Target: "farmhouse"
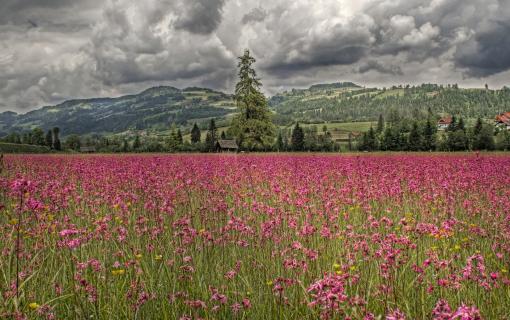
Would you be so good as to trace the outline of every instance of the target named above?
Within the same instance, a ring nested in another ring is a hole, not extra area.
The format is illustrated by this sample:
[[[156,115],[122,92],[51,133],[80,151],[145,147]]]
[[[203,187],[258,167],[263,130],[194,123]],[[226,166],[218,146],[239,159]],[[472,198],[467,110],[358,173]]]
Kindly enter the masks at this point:
[[[510,130],[510,112],[504,112],[506,113],[502,113],[496,116],[495,121],[496,126],[504,128],[506,127],[507,130]]]
[[[215,145],[216,152],[237,152],[238,150],[238,146],[235,140],[226,140],[222,139],[224,140],[218,140],[216,143],[216,147]]]
[[[448,127],[452,122],[452,117],[450,116],[446,117],[444,117],[440,119],[439,118],[438,125],[438,129],[441,130],[446,130]]]

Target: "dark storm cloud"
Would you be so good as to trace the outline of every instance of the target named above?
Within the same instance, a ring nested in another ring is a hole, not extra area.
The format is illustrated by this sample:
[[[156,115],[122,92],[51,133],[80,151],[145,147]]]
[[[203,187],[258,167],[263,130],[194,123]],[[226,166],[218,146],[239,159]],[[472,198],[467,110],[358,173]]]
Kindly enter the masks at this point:
[[[510,0],[363,0],[260,0],[251,2],[230,0],[3,0],[0,12],[0,112],[8,109],[24,111],[43,105],[58,103],[67,98],[109,96],[140,91],[151,85],[164,84],[183,86],[202,85],[221,90],[231,91],[236,78],[236,57],[248,47],[257,59],[256,67],[267,92],[274,93],[280,89],[342,79],[383,86],[399,83],[446,82],[473,85],[488,83],[493,87],[508,84],[510,70]]]
[[[178,19],[174,25],[176,29],[183,29],[196,34],[211,34],[219,25],[222,18],[222,9],[224,4],[224,0],[197,0],[193,1],[186,1],[184,14]]]
[[[374,60],[370,60],[368,61],[363,63],[359,66],[358,71],[358,72],[363,74],[368,72],[374,70],[382,74],[399,75],[403,75],[402,69],[398,66],[388,65],[386,65]]]
[[[454,52],[453,61],[455,65],[469,75],[478,77],[493,75],[510,69],[510,26],[508,22],[510,18],[510,2],[497,0],[434,0],[425,2],[416,0],[397,1],[382,0],[371,3],[366,12],[373,17],[379,27],[376,36],[377,40],[373,53],[388,54],[398,54],[405,51],[408,61],[421,61],[433,57],[438,57],[450,51]]]
[[[473,39],[459,46],[455,55],[455,61],[458,67],[467,69],[469,74],[476,76],[486,76],[498,73],[510,69],[510,22],[497,21],[492,23],[488,29],[478,32]]]
[[[94,17],[90,16],[90,12],[96,10],[95,7],[104,1],[98,0],[77,1],[61,0],[5,0],[1,2],[0,19],[0,25],[4,24],[23,25],[38,27],[41,21],[46,24],[51,24],[60,21],[65,21],[71,24],[86,21],[92,22]]]

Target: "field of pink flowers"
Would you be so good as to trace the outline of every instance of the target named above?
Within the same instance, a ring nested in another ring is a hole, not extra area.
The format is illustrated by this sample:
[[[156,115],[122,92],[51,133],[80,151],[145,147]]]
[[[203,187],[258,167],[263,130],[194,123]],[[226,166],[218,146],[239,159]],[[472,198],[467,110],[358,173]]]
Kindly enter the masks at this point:
[[[7,156],[2,167],[0,226],[0,318],[25,319],[447,319],[510,319],[510,156],[464,154],[460,155],[383,155],[379,156],[263,155]]]

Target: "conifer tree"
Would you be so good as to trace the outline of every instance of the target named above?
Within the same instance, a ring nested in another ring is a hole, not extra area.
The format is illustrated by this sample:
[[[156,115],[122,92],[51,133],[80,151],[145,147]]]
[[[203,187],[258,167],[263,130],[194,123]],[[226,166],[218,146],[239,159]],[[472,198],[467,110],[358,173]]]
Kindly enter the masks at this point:
[[[284,151],[284,147],[283,138],[281,130],[279,130],[278,133],[275,147],[278,152]]]
[[[52,130],[53,142],[53,149],[57,150],[57,151],[61,150],[61,143],[59,138],[59,134],[60,130],[58,127],[54,127]]]
[[[374,151],[378,149],[376,135],[375,137],[375,132],[372,126],[371,126],[368,132],[367,137],[367,146],[369,151]]]
[[[460,118],[458,123],[455,129],[458,130],[466,131],[465,130],[465,126],[463,118]]]
[[[431,151],[435,150],[436,146],[436,128],[432,123],[430,119],[431,118],[428,118],[424,128],[423,137],[423,143],[422,150],[427,151]]]
[[[448,126],[446,131],[455,131],[457,128],[456,118],[457,117],[453,116],[452,115],[451,122]]]
[[[382,114],[380,114],[379,117],[377,125],[377,129],[376,130],[377,134],[379,134],[383,132],[384,128],[384,119]]]
[[[199,128],[196,123],[195,123],[191,131],[191,141],[193,144],[198,143],[201,141],[201,132]]]
[[[303,151],[304,149],[304,132],[302,128],[300,127],[298,122],[296,122],[296,124],[292,132],[291,140],[292,148],[295,151]]]
[[[205,145],[206,151],[210,152],[214,151],[217,140],[217,130],[214,119],[211,119],[210,122],[208,131],[206,135]]]
[[[183,138],[182,133],[180,129],[181,128],[178,128],[176,134],[176,139],[179,146],[182,146],[183,144]]]
[[[53,141],[52,130],[48,130],[46,134],[45,139],[46,146],[51,147],[49,148],[53,148]]]
[[[140,149],[141,145],[140,139],[139,135],[136,135],[133,143],[133,150],[135,150],[135,151],[139,149]]]
[[[271,114],[266,99],[260,90],[261,82],[252,66],[255,60],[250,54],[249,50],[245,50],[243,56],[239,57],[238,71],[239,81],[236,85],[234,98],[239,112],[232,122],[231,130],[237,138],[243,148],[251,150],[261,150],[272,145],[274,140],[274,126],[271,121]]]
[[[480,117],[478,117],[475,125],[473,129],[473,135],[475,136],[479,135],[482,130],[483,125],[482,121]]]
[[[417,122],[415,122],[417,121],[413,122],[411,130],[409,134],[408,141],[408,150],[413,151],[420,151],[422,147],[422,138]]]

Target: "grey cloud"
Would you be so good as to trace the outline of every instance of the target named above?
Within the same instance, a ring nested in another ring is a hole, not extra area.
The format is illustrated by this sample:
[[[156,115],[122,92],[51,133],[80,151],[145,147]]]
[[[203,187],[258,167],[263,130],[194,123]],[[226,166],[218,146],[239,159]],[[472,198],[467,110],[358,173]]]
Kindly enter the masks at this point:
[[[206,35],[212,33],[220,24],[222,16],[222,9],[224,4],[224,0],[197,0],[195,1],[187,1],[185,5],[185,9],[182,15],[175,23],[174,27],[177,29],[182,29],[193,33]]]
[[[502,72],[510,69],[510,23],[506,21],[490,21],[484,29],[477,32],[474,37],[458,46],[455,56],[455,62],[458,67],[465,68],[470,75],[479,77],[483,77]]]
[[[466,72],[470,76],[487,76],[510,69],[510,50],[509,25],[506,21],[510,18],[510,3],[506,1],[492,0],[453,0],[445,1],[433,0],[425,2],[416,0],[403,0],[399,1],[381,0],[371,2],[366,8],[366,12],[373,17],[379,27],[377,38],[377,44],[374,48],[374,53],[395,55],[401,52],[405,52],[407,56],[407,62],[424,60],[433,57],[442,57],[447,53],[453,51],[453,61],[456,66]]]
[[[255,48],[255,52],[264,54],[263,67],[267,72],[280,77],[286,77],[307,69],[335,65],[348,65],[358,61],[368,54],[371,46],[375,39],[373,33],[373,21],[370,17],[363,14],[359,14],[349,17],[338,17],[333,4],[331,12],[324,10],[318,17],[308,16],[314,8],[313,4],[305,6],[294,6],[290,9],[277,7],[270,13],[270,17],[266,21],[266,26],[271,32],[271,36],[275,37],[273,47],[268,47],[264,36],[251,43]],[[285,18],[294,19],[289,23]]]
[[[248,47],[257,59],[256,67],[268,92],[274,93],[282,88],[329,81],[350,80],[370,84],[391,85],[397,83],[444,82],[452,81],[472,85],[486,82],[493,86],[507,84],[510,67],[510,1],[496,0],[361,0],[354,2],[347,0],[261,0],[251,3],[222,0],[114,0],[3,0],[0,16],[0,112],[6,109],[27,110],[45,104],[53,104],[68,98],[113,95],[140,91],[151,85],[164,84],[184,87],[199,85],[230,91],[236,78],[236,57]]]
[[[86,48],[96,65],[95,76],[101,81],[110,86],[155,80],[166,80],[191,79],[226,69],[234,68],[234,58],[217,37],[198,34],[194,35],[179,29],[168,32],[160,32],[160,30],[169,31],[167,22],[172,13],[165,10],[168,4],[163,5],[158,0],[137,5],[132,12],[126,12],[122,10],[123,3],[116,3],[105,10],[103,23],[94,30],[90,47]]]
[[[242,24],[245,24],[253,22],[260,22],[264,20],[267,16],[268,15],[267,11],[260,7],[258,7],[253,9],[249,12],[243,16],[242,21],[241,19]]]
[[[358,68],[358,72],[362,74],[366,73],[370,71],[374,70],[382,74],[399,75],[404,75],[400,66],[390,65],[386,65],[374,60],[369,60],[369,61],[362,63]]]

